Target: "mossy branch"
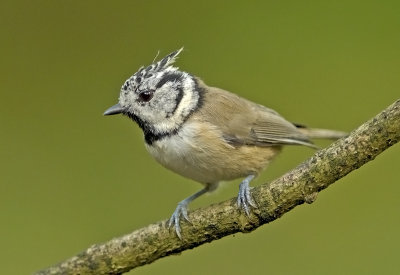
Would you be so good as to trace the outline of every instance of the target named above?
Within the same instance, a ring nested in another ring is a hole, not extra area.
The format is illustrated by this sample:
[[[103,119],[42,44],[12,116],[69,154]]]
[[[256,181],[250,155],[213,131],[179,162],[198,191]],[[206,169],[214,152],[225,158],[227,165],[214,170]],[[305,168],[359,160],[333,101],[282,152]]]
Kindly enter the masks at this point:
[[[319,192],[346,175],[374,158],[379,154],[400,140],[400,99],[372,119],[362,125],[348,136],[337,141],[326,148],[316,152],[314,156],[307,160],[291,171],[271,183],[262,185],[253,189],[252,194],[258,206],[248,218],[235,206],[236,198],[188,213],[192,224],[182,222],[182,241],[178,238],[173,230],[169,230],[166,225],[167,220],[162,221],[137,230],[129,234],[112,240],[104,244],[94,245],[78,255],[59,264],[39,272],[36,274],[121,274],[139,266],[151,263],[160,258],[178,253],[183,251],[237,232],[249,232],[278,218],[298,205],[313,202]]]

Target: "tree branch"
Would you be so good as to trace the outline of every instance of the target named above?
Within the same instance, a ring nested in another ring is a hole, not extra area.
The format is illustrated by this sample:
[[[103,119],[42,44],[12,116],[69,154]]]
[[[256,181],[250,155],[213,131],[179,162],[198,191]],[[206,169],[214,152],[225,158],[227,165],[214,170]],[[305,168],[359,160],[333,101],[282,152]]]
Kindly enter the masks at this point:
[[[249,232],[266,223],[273,221],[300,204],[313,202],[319,192],[346,175],[374,158],[386,149],[400,140],[400,99],[372,119],[362,125],[347,137],[339,140],[323,150],[318,151],[310,158],[291,171],[269,184],[265,184],[253,189],[252,194],[258,206],[248,218],[235,206],[236,198],[188,213],[192,224],[182,222],[182,241],[178,238],[173,230],[169,230],[166,225],[167,220],[139,229],[129,234],[99,245],[94,245],[76,256],[50,268],[38,272],[37,274],[120,274],[142,265],[148,264],[160,258],[187,250],[237,232]]]

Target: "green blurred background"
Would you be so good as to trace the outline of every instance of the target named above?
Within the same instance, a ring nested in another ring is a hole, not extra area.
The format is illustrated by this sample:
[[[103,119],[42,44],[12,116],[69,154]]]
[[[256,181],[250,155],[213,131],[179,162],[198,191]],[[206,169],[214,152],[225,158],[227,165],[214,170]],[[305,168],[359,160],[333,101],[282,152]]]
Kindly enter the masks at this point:
[[[398,98],[400,89],[400,1],[249,1],[240,3],[208,1],[68,1],[2,1],[0,8],[1,61],[0,66],[0,154],[0,254],[2,274],[28,274],[70,257],[95,243],[100,243],[170,216],[177,202],[201,188],[199,184],[181,177],[161,167],[145,152],[140,129],[128,119],[120,116],[102,117],[103,110],[117,102],[119,90],[124,81],[141,66],[150,64],[159,50],[160,57],[180,47],[186,46],[176,65],[182,69],[201,77],[210,85],[221,87],[277,110],[289,120],[312,126],[350,131],[379,112]],[[400,235],[399,175],[400,146],[396,145],[370,163],[355,171],[322,193],[314,204],[298,207],[278,220],[249,234],[237,234],[137,269],[135,274],[240,274],[247,273],[290,274],[398,274]],[[262,176],[254,184],[272,180],[313,154],[309,148],[291,147],[286,149]],[[239,181],[224,184],[220,190],[193,203],[193,209],[236,196]]]

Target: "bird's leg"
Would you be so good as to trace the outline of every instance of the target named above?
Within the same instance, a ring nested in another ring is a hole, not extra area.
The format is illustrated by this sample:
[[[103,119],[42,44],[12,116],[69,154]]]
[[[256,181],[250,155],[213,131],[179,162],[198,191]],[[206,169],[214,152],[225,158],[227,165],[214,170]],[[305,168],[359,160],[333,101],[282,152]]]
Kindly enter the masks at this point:
[[[189,222],[190,222],[188,216],[187,212],[187,208],[188,204],[197,198],[206,193],[213,190],[214,188],[215,190],[214,185],[207,185],[205,188],[197,192],[185,199],[178,203],[178,204],[170,219],[169,220],[168,226],[171,227],[174,225],[176,233],[180,239],[182,239],[181,234],[180,220],[181,214],[185,220]]]
[[[250,188],[249,184],[251,181],[255,176],[256,175],[248,175],[240,184],[239,189],[239,193],[237,199],[237,203],[239,208],[243,209],[248,216],[249,216],[250,212],[250,206],[254,208],[257,208],[256,204],[251,196],[250,192]]]

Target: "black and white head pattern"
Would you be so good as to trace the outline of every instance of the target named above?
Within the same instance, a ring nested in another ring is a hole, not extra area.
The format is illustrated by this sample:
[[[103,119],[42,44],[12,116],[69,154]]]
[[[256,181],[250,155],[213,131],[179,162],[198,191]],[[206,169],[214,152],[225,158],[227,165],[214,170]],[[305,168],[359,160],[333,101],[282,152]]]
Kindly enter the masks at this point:
[[[183,48],[182,48],[168,55],[159,61],[152,64],[145,68],[143,67],[126,81],[122,86],[119,99],[119,104],[125,109],[124,114],[135,120],[144,131],[147,143],[150,143],[164,136],[176,133],[184,122],[197,107],[200,101],[201,93],[198,89],[196,79],[186,72],[179,71],[177,67],[171,66]]]

